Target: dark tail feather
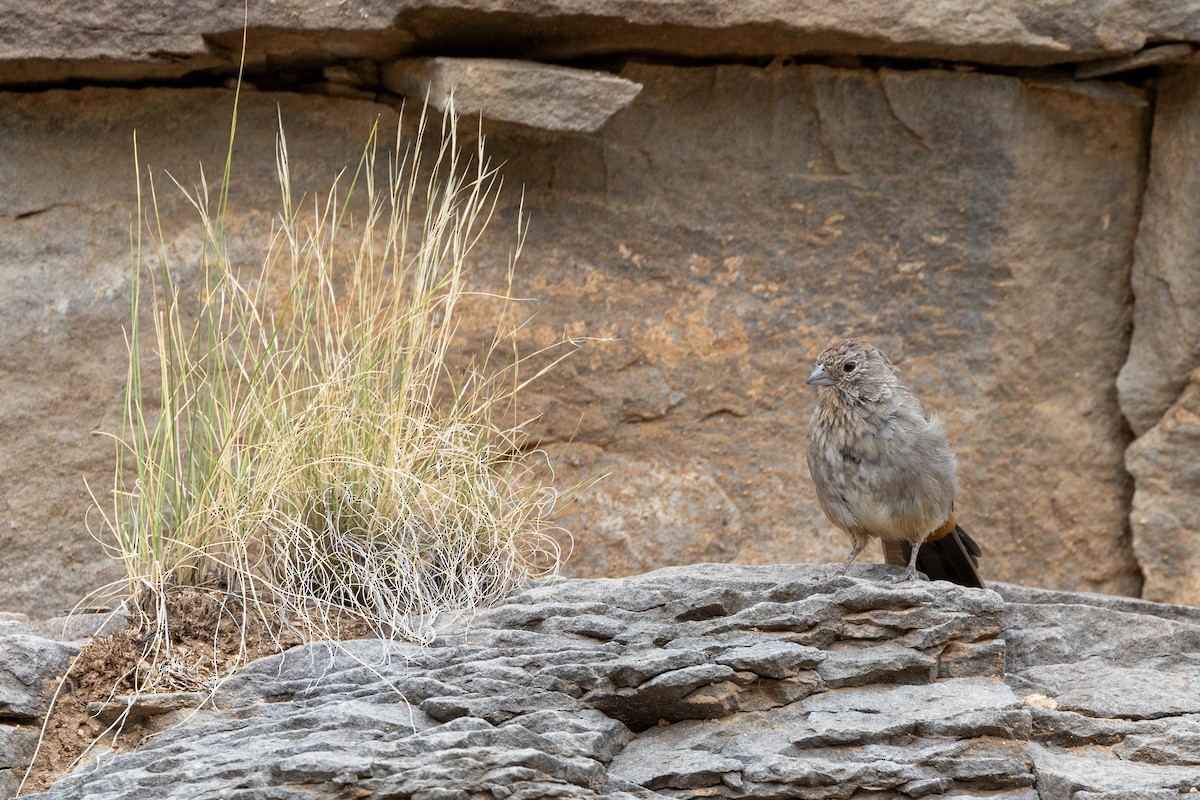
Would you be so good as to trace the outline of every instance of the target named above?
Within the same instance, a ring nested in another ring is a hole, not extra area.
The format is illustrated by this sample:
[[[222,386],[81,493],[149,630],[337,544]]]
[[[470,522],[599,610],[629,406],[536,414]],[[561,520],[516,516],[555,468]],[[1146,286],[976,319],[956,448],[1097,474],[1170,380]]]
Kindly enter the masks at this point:
[[[981,547],[957,524],[952,532],[940,539],[922,544],[918,552],[917,568],[932,580],[945,580],[959,585],[978,588],[986,588],[986,584],[978,572],[978,559],[982,554]],[[911,544],[906,542],[890,542],[884,541],[885,559],[887,563],[906,567],[911,553]]]

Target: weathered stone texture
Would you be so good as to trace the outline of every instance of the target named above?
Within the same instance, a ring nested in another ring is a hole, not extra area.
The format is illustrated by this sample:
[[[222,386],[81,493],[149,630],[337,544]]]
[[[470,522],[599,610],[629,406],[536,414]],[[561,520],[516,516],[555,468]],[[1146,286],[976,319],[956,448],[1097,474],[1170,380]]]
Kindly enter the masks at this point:
[[[249,25],[249,65],[326,62],[349,57],[382,60],[412,53],[522,54],[526,57],[564,61],[590,56],[630,53],[733,58],[831,54],[949,60],[1006,65],[1046,65],[1131,55],[1152,42],[1200,42],[1200,8],[1193,0],[1137,2],[999,0],[985,4],[966,2],[840,2],[776,0],[669,2],[650,0],[361,0],[354,3],[251,2],[245,13],[241,5],[205,0],[165,4],[153,1],[38,4],[30,0],[7,0],[0,42],[3,81],[10,84],[71,79],[122,79],[178,77],[198,71],[236,66],[243,24]]]
[[[61,674],[79,649],[78,645],[54,641],[31,635],[15,634],[0,636],[0,718],[29,721],[45,715],[53,692],[52,687],[45,682],[46,677]]]
[[[430,105],[444,111],[452,107],[457,115],[469,117],[481,114],[488,119],[517,123],[547,130],[588,132],[598,130],[615,113],[630,103],[641,89],[640,85],[607,73],[540,64],[513,59],[449,58],[401,59],[385,64],[380,72],[380,83],[387,90],[414,98],[427,99]]]
[[[1167,800],[1200,787],[1200,714],[1196,708],[1200,619],[1197,609],[1007,585],[988,592],[939,583],[891,583],[900,569],[860,566],[843,578],[829,566],[754,567],[712,564],[671,568],[626,579],[548,581],[447,626],[428,648],[376,641],[317,643],[254,662],[222,684],[209,706],[129,754],[103,754],[36,796],[39,800],[254,797],[306,800],[353,797],[690,798],[796,798],[842,800],[866,792],[889,798],[1003,798],[1007,800]],[[162,705],[154,696],[132,701],[151,714]],[[974,662],[974,675],[955,674],[944,665]]]
[[[1129,489],[1122,465],[1125,431],[1111,383],[1125,356],[1128,264],[1141,178],[1145,105],[1141,92],[1097,83],[1044,83],[958,72],[630,65],[620,75],[646,88],[596,134],[556,134],[495,121],[483,127],[509,188],[472,276],[480,288],[500,285],[514,237],[520,186],[531,221],[516,290],[537,300],[527,350],[566,336],[597,338],[529,393],[524,412],[543,415],[534,432],[555,456],[569,440],[558,466],[560,486],[609,474],[562,517],[574,536],[569,572],[587,576],[625,574],[699,559],[764,563],[840,559],[846,543],[819,512],[801,454],[812,397],[800,380],[823,342],[850,331],[874,339],[892,356],[916,391],[943,414],[962,463],[961,518],[987,550],[987,577],[1134,594],[1140,583],[1125,531]],[[84,90],[0,98],[0,134],[11,157],[0,162],[0,179],[13,190],[0,199],[0,288],[11,301],[2,323],[0,502],[9,512],[0,547],[24,555],[0,592],[0,605],[13,608],[63,607],[116,572],[104,566],[84,526],[87,501],[80,474],[102,495],[107,489],[109,444],[90,431],[116,431],[125,359],[122,333],[128,294],[128,230],[133,198],[132,131],[138,129],[142,163],[155,170],[172,254],[193,260],[199,223],[161,171],[193,187],[201,161],[212,183],[221,172],[232,94],[216,90]],[[247,92],[239,119],[231,242],[248,260],[277,210],[273,152],[278,104],[286,126],[298,193],[315,189],[356,158],[370,124],[382,113],[382,131],[395,129],[390,106],[341,99]],[[490,322],[482,312],[463,328],[485,333]],[[50,530],[54,547],[24,545]]]
[[[199,219],[164,173],[169,172],[191,191],[199,185],[202,162],[211,185],[220,179],[228,137],[233,93],[215,90],[188,92],[85,89],[81,91],[0,95],[0,186],[0,293],[6,304],[0,323],[0,508],[0,551],[6,558],[0,607],[51,616],[68,609],[85,594],[120,576],[118,564],[104,557],[98,541],[107,536],[98,514],[86,512],[90,504],[84,478],[104,503],[112,487],[112,442],[93,433],[119,431],[127,357],[123,331],[129,324],[130,228],[136,213],[134,131],[143,167],[154,174],[169,252],[186,276],[195,274],[202,238]],[[238,253],[259,252],[280,200],[273,153],[278,110],[288,127],[289,142],[302,157],[293,166],[298,193],[327,185],[336,171],[355,162],[380,106],[296,95],[248,96],[240,111],[237,165],[233,179],[232,243]],[[242,238],[250,229],[257,238],[249,246]]]
[[[1140,435],[1153,427],[1179,397],[1190,371],[1200,365],[1200,242],[1200,158],[1195,157],[1200,151],[1200,66],[1169,71],[1159,81],[1156,97],[1149,175],[1135,250],[1132,277],[1134,296],[1134,327],[1128,359],[1118,378],[1121,407],[1135,433]]]
[[[592,508],[617,508],[630,460],[664,476],[682,471],[711,475],[737,515],[705,512],[709,527],[690,526],[693,538],[722,547],[721,558],[760,563],[840,559],[846,543],[818,511],[801,453],[813,395],[801,383],[815,353],[830,337],[852,332],[876,340],[903,369],[907,381],[944,416],[963,468],[962,518],[988,551],[987,575],[1058,586],[1135,593],[1139,582],[1124,527],[1130,489],[1122,465],[1126,434],[1112,385],[1126,352],[1128,258],[1136,217],[1145,106],[1139,93],[1107,86],[1042,84],[979,74],[725,67],[690,69],[630,66],[621,74],[647,87],[595,137],[552,142],[546,135],[491,126],[489,139],[509,178],[524,184],[532,221],[521,288],[542,301],[533,338],[549,342],[566,322],[568,334],[605,337],[534,389],[541,435],[591,445],[564,465],[564,477],[610,472],[585,503],[570,510],[565,524],[575,532],[575,575],[620,574],[646,568],[637,547],[655,540],[635,507],[623,521],[601,521]],[[619,546],[587,534],[600,524],[625,533]],[[680,517],[695,520],[696,507],[680,504]],[[1057,555],[1064,550],[1078,555],[1068,566]]]
[[[1200,596],[1200,500],[1200,367],[1192,372],[1181,395],[1152,428],[1131,444],[1126,454],[1127,466],[1137,482],[1130,519],[1135,553],[1145,578],[1143,598],[1164,602],[1195,602]]]
[[[1007,681],[1031,713],[1032,730],[1030,752],[1041,800],[1137,800],[1187,796],[1200,788],[1200,708],[1196,701],[1200,669],[1195,655],[1200,651],[1200,609],[1094,595],[1061,593],[1006,585],[996,587],[1006,600],[1001,637],[1007,645]]]
[[[1118,379],[1121,406],[1138,438],[1129,448],[1125,461],[1137,484],[1130,521],[1136,555],[1145,576],[1144,597],[1154,600],[1197,603],[1200,599],[1200,581],[1195,574],[1200,551],[1200,475],[1197,471],[1200,435],[1196,422],[1200,407],[1200,391],[1197,386],[1200,364],[1200,219],[1200,78],[1200,68],[1190,67],[1168,72],[1160,79],[1156,102],[1149,177],[1135,252],[1132,280],[1135,295],[1133,335],[1129,355]]]
[[[790,792],[833,799],[850,786],[889,788],[909,796],[976,789],[1017,797],[1034,782],[1022,749],[1029,716],[999,674],[959,679],[938,674],[937,657],[948,645],[996,640],[1003,604],[995,593],[929,584],[889,584],[834,576],[828,567],[679,566],[625,580],[579,580],[541,585],[465,621],[426,649],[365,641],[343,645],[316,644],[257,662],[226,682],[214,698],[216,709],[153,739],[146,747],[68,776],[42,797],[134,798],[152,790],[158,798],[217,796],[225,786],[285,798],[371,793],[392,797],[433,797],[450,786],[462,798],[480,793],[527,797],[678,797],[683,796],[758,797]],[[872,686],[831,687],[813,670],[837,655],[844,673],[873,673]],[[907,654],[924,657],[931,667],[918,680],[880,675],[876,664]]]

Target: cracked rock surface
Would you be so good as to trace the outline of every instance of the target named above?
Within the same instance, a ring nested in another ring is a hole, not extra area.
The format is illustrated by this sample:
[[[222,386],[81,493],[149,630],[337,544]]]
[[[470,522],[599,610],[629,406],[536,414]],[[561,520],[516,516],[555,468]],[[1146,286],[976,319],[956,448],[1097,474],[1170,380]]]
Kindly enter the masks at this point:
[[[307,646],[255,662],[226,682],[208,709],[132,752],[86,764],[37,798],[260,798],[656,797],[851,798],[1097,798],[1172,797],[1200,786],[1200,713],[1195,700],[1200,673],[1200,610],[1002,585],[998,591],[967,590],[944,583],[890,583],[888,566],[862,567],[851,577],[836,577],[831,566],[699,565],[610,580],[567,580],[535,586],[495,608],[453,622],[430,648],[367,640]]]

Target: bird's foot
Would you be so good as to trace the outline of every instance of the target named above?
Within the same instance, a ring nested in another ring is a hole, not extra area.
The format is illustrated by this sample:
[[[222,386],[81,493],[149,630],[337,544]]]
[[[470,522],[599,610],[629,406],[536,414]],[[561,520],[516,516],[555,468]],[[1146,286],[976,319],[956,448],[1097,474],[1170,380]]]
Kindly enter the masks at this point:
[[[827,573],[823,571],[815,574],[810,577],[810,582],[814,584],[821,584],[834,579],[844,576],[845,574],[844,570],[839,567],[833,570],[832,573]]]
[[[915,571],[917,570],[909,568],[901,576],[888,576],[884,578],[884,582],[899,584],[901,583],[927,581],[928,579],[922,574]]]

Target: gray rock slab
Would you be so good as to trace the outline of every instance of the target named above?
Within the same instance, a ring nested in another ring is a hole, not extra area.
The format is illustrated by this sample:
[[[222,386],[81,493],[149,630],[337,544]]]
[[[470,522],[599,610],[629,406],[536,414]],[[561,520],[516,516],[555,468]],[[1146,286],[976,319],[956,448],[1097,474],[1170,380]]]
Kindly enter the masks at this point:
[[[29,725],[0,724],[0,797],[9,798],[15,795],[34,752],[40,732],[37,726]]]
[[[733,4],[712,0],[683,4],[636,0],[518,0],[499,7],[482,0],[366,0],[349,7],[311,2],[292,3],[284,10],[267,3],[249,7],[251,64],[319,57],[331,60],[386,57],[405,52],[485,52],[563,60],[615,53],[734,57],[821,53],[945,59],[998,64],[1050,64],[1128,55],[1153,42],[1200,41],[1200,24],[1192,4],[1070,2],[1030,3],[1025,0],[1003,0],[983,6],[960,0],[932,5],[790,2],[766,0]],[[243,21],[242,10],[208,0],[191,0],[165,8],[101,3],[57,9],[52,16],[28,0],[8,4],[8,26],[0,56],[16,63],[13,79],[58,79],[67,74],[125,78],[182,75],[188,71],[226,65],[235,59]]]
[[[769,712],[743,714],[709,722],[682,722],[645,731],[614,759],[609,771],[624,779],[652,788],[710,787],[714,797],[768,796],[786,786],[826,787],[832,798],[836,787],[914,788],[916,784],[937,785],[943,792],[970,785],[1009,789],[1032,786],[1032,775],[1022,747],[994,742],[990,737],[1011,737],[1023,743],[1028,721],[1009,688],[999,681],[949,680],[923,686],[879,686],[828,691]],[[696,765],[698,775],[682,767],[686,764]]]
[[[608,73],[509,59],[435,57],[394,61],[383,65],[380,72],[381,84],[386,89],[421,102],[427,98],[431,105],[443,111],[452,106],[457,114],[505,121],[548,130],[589,132],[599,129],[614,114],[629,104],[642,89],[641,85]]]
[[[39,718],[45,713],[54,691],[54,681],[66,671],[72,659],[80,650],[78,645],[27,635],[0,635],[0,717],[28,720]]]
[[[723,651],[715,659],[716,663],[729,666],[737,670],[749,671],[765,678],[781,679],[795,676],[802,670],[809,669],[820,664],[827,658],[827,654],[815,648],[797,644],[772,640],[768,637],[766,641],[731,647]]]
[[[123,719],[133,722],[143,722],[154,717],[181,712],[188,712],[201,707],[207,702],[208,697],[207,693],[191,692],[177,692],[140,695],[129,695],[117,696],[102,702],[98,701],[88,703],[88,713],[106,726],[119,719]]]
[[[1031,751],[1037,772],[1039,800],[1076,800],[1087,793],[1094,793],[1105,800],[1159,800],[1164,797],[1187,795],[1200,786],[1200,767],[1146,764],[1120,760],[1111,754],[1088,752],[1055,752],[1039,745],[1031,745]]]
[[[1077,800],[1176,800],[1181,796],[1178,790],[1165,788],[1157,789],[1121,789],[1095,792],[1089,791],[1077,791],[1071,796]]]
[[[1079,595],[1073,603],[1071,596],[1063,596],[1061,603],[1011,602],[1004,611],[1002,636],[1006,643],[1007,672],[1018,676],[1031,667],[1075,663],[1082,654],[1093,655],[1114,666],[1157,669],[1195,675],[1200,659],[1200,621],[1196,620],[1195,610],[1116,598],[1104,600],[1095,596]]]
[[[54,640],[81,643],[93,637],[102,636],[119,627],[124,627],[127,623],[125,615],[119,611],[97,611],[93,612],[70,614],[63,616],[32,620],[27,619],[0,620],[0,636],[20,634]]]
[[[1179,766],[1200,766],[1200,716],[1166,719],[1158,730],[1148,730],[1125,736],[1120,745],[1113,750],[1121,758],[1131,761],[1158,764],[1171,764]]]
[[[1032,787],[1033,775],[1023,745],[980,739],[901,737],[895,745],[874,741],[844,746],[812,746],[796,741],[797,726],[803,725],[803,715],[788,707],[767,715],[746,715],[709,723],[684,722],[645,731],[614,759],[609,773],[650,788],[673,789],[708,787],[706,794],[722,797],[788,796],[797,791],[810,791],[814,797],[841,797],[857,788],[904,789],[920,794],[916,788],[923,785],[925,794],[934,788],[951,796],[954,789],[1012,790]]]
[[[998,593],[1007,604],[1006,614],[1018,605],[1082,605],[1139,615],[1200,624],[1200,607],[1190,605],[1155,602],[1132,597],[1086,592],[1072,592],[1011,583],[991,582],[989,587]]]
[[[956,736],[987,736],[996,730],[1009,728],[1025,715],[1011,689],[1000,680],[952,679],[921,686],[874,686],[830,691],[807,698],[798,704],[806,719],[791,736],[794,744],[805,746],[859,744],[899,735],[920,735],[935,728],[941,729],[956,725],[962,729]]]
[[[41,800],[254,797],[318,800],[360,795],[425,798],[476,796],[536,798],[846,798],[868,791],[894,797],[1129,800],[1187,794],[1200,782],[1200,652],[1193,609],[1000,585],[1003,594],[921,582],[899,584],[830,575],[827,566],[700,565],[668,568],[624,579],[573,579],[542,582],[483,612],[449,618],[427,648],[376,640],[312,644],[254,662],[221,685],[206,708],[131,753],[101,755],[38,796]],[[990,646],[989,655],[963,659],[946,653]],[[967,663],[981,672],[966,677],[942,669]],[[1017,654],[1008,673],[1003,668],[1005,646]],[[919,670],[921,683],[896,682],[913,676],[907,664]]]
[[[316,643],[255,662],[222,684],[204,710],[132,753],[105,756],[61,780],[44,796],[60,798],[214,797],[231,787],[288,798],[329,785],[329,792],[358,791],[390,796],[439,797],[438,790],[523,797],[640,797],[708,789],[745,797],[817,780],[867,785],[956,787],[974,779],[993,785],[999,762],[1009,774],[1026,774],[1005,748],[974,741],[1016,735],[1011,715],[1023,713],[999,674],[986,679],[937,680],[925,686],[880,686],[831,690],[815,672],[846,647],[872,665],[896,660],[903,651],[935,680],[937,657],[899,644],[923,624],[939,631],[927,646],[936,654],[957,633],[971,643],[983,632],[998,633],[1002,607],[996,594],[938,584],[884,584],[848,577],[826,580],[824,567],[706,565],[663,570],[623,580],[568,580],[537,585],[494,608],[450,621],[429,648],[377,641]],[[595,618],[604,610],[613,636],[596,638],[593,623],[571,632],[565,621]],[[810,748],[818,767],[805,768],[793,757],[798,748]],[[800,634],[832,644],[835,652],[788,640]],[[889,737],[919,737],[915,757]],[[758,628],[764,604],[775,621],[769,632]],[[643,751],[653,743],[662,758],[648,761]],[[854,756],[865,745],[891,747]]]
[[[1151,669],[1112,666],[1096,656],[1076,663],[1041,666],[1022,671],[1021,677],[1043,693],[1055,699],[1060,708],[1093,717],[1136,720],[1175,717],[1187,714],[1200,714],[1200,669],[1193,675]]]
[[[838,688],[882,683],[915,684],[930,683],[937,677],[938,659],[905,647],[894,645],[881,645],[868,648],[848,648],[829,652],[827,657],[817,668],[817,673],[829,688]]]
[[[1156,741],[1175,720],[1135,720],[1096,718],[1060,708],[1054,703],[1055,708],[1046,708],[1033,703],[1024,703],[1029,707],[1033,739],[1044,744],[1065,748],[1074,748],[1091,745],[1109,747],[1123,743],[1130,737],[1144,735]],[[1032,696],[1040,703],[1045,703],[1039,693]]]

